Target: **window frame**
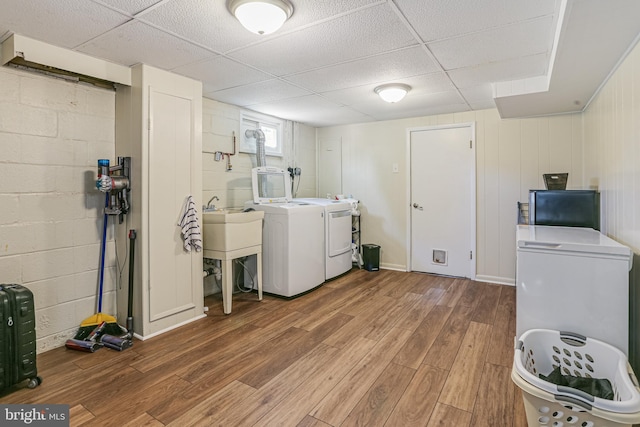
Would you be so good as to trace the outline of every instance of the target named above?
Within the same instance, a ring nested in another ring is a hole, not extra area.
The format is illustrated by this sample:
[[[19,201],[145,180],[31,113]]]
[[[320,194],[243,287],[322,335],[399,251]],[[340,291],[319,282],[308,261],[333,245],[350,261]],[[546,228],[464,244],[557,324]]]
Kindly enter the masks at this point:
[[[246,130],[251,129],[263,128],[264,127],[276,130],[276,136],[275,147],[270,147],[265,144],[265,156],[284,157],[283,137],[284,121],[273,117],[257,113],[242,111],[240,118],[240,128],[239,151],[243,153],[256,154],[255,138],[247,138],[245,135]]]

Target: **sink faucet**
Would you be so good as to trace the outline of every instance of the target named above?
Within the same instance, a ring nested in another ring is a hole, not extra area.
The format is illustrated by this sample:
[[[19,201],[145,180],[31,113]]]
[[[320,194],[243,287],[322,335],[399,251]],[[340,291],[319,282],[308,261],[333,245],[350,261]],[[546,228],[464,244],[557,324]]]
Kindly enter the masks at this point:
[[[211,208],[215,209],[215,206],[212,206],[211,203],[214,200],[219,201],[219,199],[215,194],[207,203],[205,209],[211,209]]]

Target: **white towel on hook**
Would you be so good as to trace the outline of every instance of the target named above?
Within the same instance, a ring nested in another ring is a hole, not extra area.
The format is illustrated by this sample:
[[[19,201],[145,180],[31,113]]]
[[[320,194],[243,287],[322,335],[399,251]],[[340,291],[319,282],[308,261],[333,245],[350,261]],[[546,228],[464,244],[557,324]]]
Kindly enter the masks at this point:
[[[189,194],[185,202],[180,215],[180,219],[177,225],[181,227],[181,231],[185,250],[189,252],[193,249],[199,252],[202,248],[202,239],[199,222],[198,221],[196,206],[192,196]]]

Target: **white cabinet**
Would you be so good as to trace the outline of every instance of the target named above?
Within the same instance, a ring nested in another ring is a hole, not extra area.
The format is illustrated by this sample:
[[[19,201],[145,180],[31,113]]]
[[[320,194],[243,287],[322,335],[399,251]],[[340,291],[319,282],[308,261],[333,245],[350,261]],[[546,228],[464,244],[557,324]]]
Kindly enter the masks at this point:
[[[201,206],[202,180],[201,170],[202,142],[202,91],[200,82],[144,65],[132,67],[132,86],[118,87],[116,98],[116,155],[132,157],[131,184],[131,212],[126,221],[118,227],[117,236],[118,257],[122,265],[129,247],[127,236],[129,229],[137,229],[135,258],[133,304],[134,330],[139,337],[147,338],[204,316],[202,252],[186,251],[177,225],[183,204],[189,195],[193,196],[197,206]],[[118,317],[123,324],[127,316],[127,294],[128,258],[122,276],[122,283],[118,290]]]

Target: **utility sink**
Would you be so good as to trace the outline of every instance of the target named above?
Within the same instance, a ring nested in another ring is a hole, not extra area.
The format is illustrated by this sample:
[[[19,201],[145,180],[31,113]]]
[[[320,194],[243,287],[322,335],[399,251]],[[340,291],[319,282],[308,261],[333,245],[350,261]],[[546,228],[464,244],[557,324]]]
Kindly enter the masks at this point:
[[[219,251],[228,252],[262,244],[262,221],[264,217],[264,211],[254,211],[244,212],[242,208],[225,208],[203,213],[203,249],[206,251]]]

